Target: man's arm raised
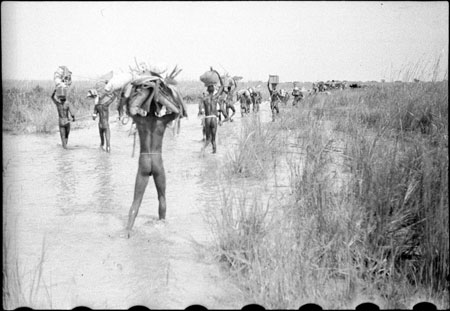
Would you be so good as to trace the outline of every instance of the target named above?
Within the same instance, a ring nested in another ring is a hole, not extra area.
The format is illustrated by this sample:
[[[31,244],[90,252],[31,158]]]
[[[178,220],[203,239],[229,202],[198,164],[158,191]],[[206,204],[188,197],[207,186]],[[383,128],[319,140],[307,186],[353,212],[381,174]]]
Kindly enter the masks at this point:
[[[52,101],[56,104],[60,103],[55,99],[56,89],[55,89],[52,94],[51,97]]]
[[[268,79],[267,85],[269,92],[270,95],[272,95],[272,91],[273,92],[270,87],[270,82]]]
[[[216,98],[220,96],[223,93],[224,89],[223,81],[219,73],[215,70],[211,68],[211,71],[214,71],[217,75],[219,79],[220,83],[220,86],[217,93],[214,97]]]
[[[233,84],[234,88],[233,86],[231,92],[234,92],[237,88],[237,84],[235,80],[233,79],[232,78]]]
[[[105,104],[106,106],[110,106],[114,101],[115,103],[115,101],[117,97],[118,96],[114,93],[112,93],[110,98]]]

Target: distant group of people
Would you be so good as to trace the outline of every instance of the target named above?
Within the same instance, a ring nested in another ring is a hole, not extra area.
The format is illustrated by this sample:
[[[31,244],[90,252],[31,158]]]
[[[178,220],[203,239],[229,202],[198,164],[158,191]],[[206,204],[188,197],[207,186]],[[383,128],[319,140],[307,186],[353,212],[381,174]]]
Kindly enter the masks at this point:
[[[314,93],[330,91],[330,90],[337,89],[343,90],[347,88],[347,81],[328,80],[327,82],[320,81],[313,83],[311,92],[312,91]]]
[[[217,131],[217,127],[228,121],[232,122],[236,111],[234,105],[233,97],[236,92],[236,101],[240,104],[241,116],[242,117],[251,112],[259,112],[262,101],[262,92],[251,87],[237,91],[237,82],[233,79],[225,85],[222,78],[219,73],[211,68],[211,71],[216,73],[219,83],[218,87],[213,81],[209,84],[205,83],[206,90],[199,104],[199,111],[198,115],[202,120],[201,124],[202,128],[204,145],[201,152],[211,143],[213,153],[217,153],[216,139]],[[272,120],[275,121],[275,115],[279,113],[279,102],[286,104],[290,97],[289,93],[283,89],[277,90],[277,83],[271,83],[268,81],[267,85],[270,98],[270,106],[272,113]],[[291,94],[293,98],[293,106],[297,106],[304,97],[303,93],[295,84]],[[222,116],[225,118],[222,122]]]
[[[250,113],[251,107],[252,105],[253,107],[253,112],[258,112],[260,109],[260,105],[262,101],[262,97],[261,92],[250,87],[250,88],[242,90],[242,91],[237,93],[237,99],[240,103],[241,112],[241,116],[245,116],[243,115]]]
[[[282,102],[286,105],[289,98],[289,93],[282,89],[278,90],[276,89],[277,85],[272,83],[268,81],[267,86],[269,91],[270,99],[270,106],[272,113],[272,121],[275,121],[275,115],[279,113],[279,103]],[[293,97],[292,105],[297,106],[304,97],[303,92],[295,85],[291,94]]]

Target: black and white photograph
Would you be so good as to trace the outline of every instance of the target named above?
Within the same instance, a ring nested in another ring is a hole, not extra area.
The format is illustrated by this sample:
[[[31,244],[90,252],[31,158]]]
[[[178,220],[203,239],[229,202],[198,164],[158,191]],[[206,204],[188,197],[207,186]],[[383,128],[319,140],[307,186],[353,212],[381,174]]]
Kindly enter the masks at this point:
[[[37,309],[128,309],[138,305],[152,309],[293,309],[450,309],[449,234],[448,69],[449,51],[449,1],[1,1],[3,253],[2,301],[6,311],[22,307]]]

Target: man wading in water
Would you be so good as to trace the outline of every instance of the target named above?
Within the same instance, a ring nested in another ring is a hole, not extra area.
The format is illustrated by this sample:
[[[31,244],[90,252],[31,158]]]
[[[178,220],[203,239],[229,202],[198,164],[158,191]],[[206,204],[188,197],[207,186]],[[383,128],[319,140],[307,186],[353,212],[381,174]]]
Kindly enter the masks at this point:
[[[152,174],[158,195],[159,205],[159,220],[164,220],[166,215],[166,203],[165,192],[166,184],[165,173],[162,158],[162,143],[167,124],[179,117],[187,116],[181,96],[176,92],[173,93],[175,98],[181,105],[180,109],[169,103],[167,99],[157,93],[159,92],[157,85],[155,92],[151,95],[152,89],[139,86],[136,89],[136,94],[130,98],[127,106],[128,111],[136,125],[139,134],[140,146],[140,151],[138,171],[136,176],[134,196],[132,204],[130,209],[126,232],[120,236],[129,238],[143,198],[144,193],[150,177]],[[171,113],[160,117],[156,117],[156,102],[164,101],[169,104]],[[148,114],[147,111],[141,108],[141,104],[151,100]],[[153,95],[153,99],[148,97]]]
[[[211,141],[213,152],[211,153],[216,153],[216,141],[215,141],[217,130],[217,125],[218,111],[217,106],[219,102],[220,97],[224,89],[223,82],[218,72],[214,70],[210,70],[215,72],[218,77],[220,82],[220,86],[218,92],[214,94],[215,89],[214,84],[207,85],[207,90],[208,94],[204,96],[200,104],[199,109],[199,115],[203,115],[205,112],[204,121],[204,125],[206,137],[205,143],[202,149],[202,155]],[[222,111],[225,115],[226,120],[225,118],[224,122],[228,120],[228,116],[226,112]]]
[[[57,108],[59,119],[59,128],[62,145],[63,149],[67,149],[67,145],[70,131],[70,123],[69,118],[71,115],[73,121],[75,121],[75,117],[71,109],[71,105],[66,101],[66,96],[59,96],[59,98],[55,98],[56,90],[51,95],[52,102],[53,101]]]
[[[95,99],[96,103],[94,107],[94,111],[92,116],[94,121],[99,114],[99,132],[101,143],[100,147],[103,149],[104,144],[106,139],[106,152],[110,153],[110,138],[109,115],[109,106],[115,101],[116,97],[115,93],[109,94],[104,94],[99,97],[95,89],[92,90],[88,92],[91,94],[87,96]]]
[[[231,79],[228,86],[224,88],[224,93],[226,94],[225,101],[225,105],[226,113],[229,117],[230,122],[233,122],[232,118],[235,114],[234,101],[233,103],[234,91],[236,90],[237,86],[235,79]],[[233,111],[231,116],[229,116],[229,110]]]

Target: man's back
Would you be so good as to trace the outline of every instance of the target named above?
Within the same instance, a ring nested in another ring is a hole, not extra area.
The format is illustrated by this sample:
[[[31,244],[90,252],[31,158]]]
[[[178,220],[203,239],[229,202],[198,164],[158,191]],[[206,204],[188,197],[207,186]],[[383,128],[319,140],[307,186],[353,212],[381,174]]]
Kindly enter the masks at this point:
[[[109,106],[104,105],[100,103],[96,105],[94,109],[99,115],[99,125],[101,128],[105,128],[109,126]]]
[[[162,149],[162,144],[163,138],[167,124],[174,119],[175,114],[169,114],[161,117],[157,117],[153,115],[149,115],[146,117],[138,117],[134,118],[139,134],[141,150],[141,153],[160,153]]]
[[[203,97],[203,102],[206,116],[213,115],[217,115],[217,109],[218,95],[208,94],[207,95]]]

